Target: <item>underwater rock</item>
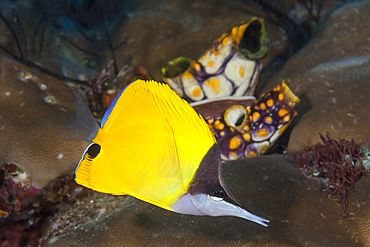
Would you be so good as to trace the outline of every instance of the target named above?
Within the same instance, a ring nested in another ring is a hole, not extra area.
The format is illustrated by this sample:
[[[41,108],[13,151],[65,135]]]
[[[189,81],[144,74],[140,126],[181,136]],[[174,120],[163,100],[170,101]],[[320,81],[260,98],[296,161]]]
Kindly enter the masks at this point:
[[[122,207],[126,199],[126,196],[114,196],[96,192],[76,184],[73,174],[58,177],[54,179],[41,189],[35,189],[33,186],[28,189],[20,184],[15,183],[14,179],[19,180],[15,174],[16,165],[4,165],[0,170],[0,246],[40,246],[44,239],[48,238],[52,239],[64,234],[64,232],[73,230],[78,225],[97,221],[112,214]]]
[[[311,146],[320,141],[319,133],[323,134],[328,131],[333,139],[345,138],[349,140],[354,139],[356,143],[363,144],[366,139],[370,139],[370,130],[369,126],[370,116],[368,109],[370,102],[370,73],[370,51],[369,47],[370,17],[370,5],[369,1],[345,5],[330,15],[316,31],[311,42],[288,60],[278,74],[272,76],[264,91],[268,90],[284,79],[291,88],[302,100],[297,110],[299,120],[296,126],[292,129],[287,152],[303,153],[303,146]]]
[[[118,211],[124,206],[128,196],[118,196],[96,192],[87,188],[77,184],[74,179],[75,175],[68,175],[64,176],[61,176],[51,181],[48,185],[43,188],[44,197],[47,198],[47,202],[54,203],[53,208],[57,211],[51,215],[45,223],[42,237],[39,242],[43,242],[47,238],[52,239],[56,239],[60,236],[62,236],[67,232],[72,231],[77,227],[83,224],[85,225],[102,220]]]
[[[351,217],[344,218],[337,213],[341,210],[340,196],[328,197],[327,193],[321,192],[324,188],[320,180],[316,178],[305,178],[299,169],[295,167],[293,157],[285,155],[268,155],[237,161],[225,162],[223,171],[226,181],[233,192],[233,196],[242,203],[252,212],[266,218],[271,221],[268,227],[264,228],[254,223],[235,217],[215,217],[183,215],[170,212],[133,198],[128,199],[121,211],[104,220],[88,225],[80,226],[63,237],[46,241],[43,246],[51,247],[68,246],[191,246],[322,246],[363,246],[370,243],[368,232],[370,228],[368,222],[370,218],[369,205],[370,193],[368,189],[370,185],[370,176],[365,176],[358,182],[349,202],[351,210]]]
[[[0,59],[1,68],[0,85],[0,137],[1,141],[0,156],[0,165],[12,163],[18,166],[30,176],[32,183],[39,187],[43,187],[47,182],[53,178],[61,175],[70,173],[74,171],[82,154],[89,143],[82,141],[66,141],[58,138],[59,131],[74,117],[74,90],[64,82],[42,73],[15,61],[3,55]]]

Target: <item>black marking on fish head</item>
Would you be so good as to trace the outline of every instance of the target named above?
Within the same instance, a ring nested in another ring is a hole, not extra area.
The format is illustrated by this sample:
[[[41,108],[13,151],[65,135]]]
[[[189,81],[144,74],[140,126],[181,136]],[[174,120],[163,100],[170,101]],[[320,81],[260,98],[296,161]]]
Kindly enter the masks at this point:
[[[188,193],[183,196],[173,205],[174,211],[181,213],[199,215],[222,216],[234,216],[253,221],[266,227],[269,221],[251,213],[242,205],[236,201],[228,190],[223,178],[220,153],[218,145],[214,144],[209,150],[202,160],[196,173],[188,189]]]
[[[219,146],[215,143],[209,150],[202,160],[199,167],[189,188],[189,193],[192,195],[203,193],[201,194],[208,194],[212,199],[217,200],[224,200],[238,206],[242,206],[234,200],[231,194],[228,190],[228,188],[224,180],[222,172],[222,168],[220,156]]]

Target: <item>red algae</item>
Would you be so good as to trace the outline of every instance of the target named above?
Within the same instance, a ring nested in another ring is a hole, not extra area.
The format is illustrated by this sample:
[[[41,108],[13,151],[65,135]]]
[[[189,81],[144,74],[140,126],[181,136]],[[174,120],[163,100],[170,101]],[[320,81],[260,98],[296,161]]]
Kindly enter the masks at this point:
[[[46,238],[50,238],[55,239],[64,234],[64,232],[72,229],[80,224],[101,219],[108,216],[123,206],[126,200],[126,196],[116,196],[108,195],[96,192],[76,184],[73,174],[58,177],[49,182],[46,186],[41,189],[36,188],[26,173],[14,164],[0,166],[0,247],[5,246],[40,246]]]
[[[2,216],[5,217],[10,214],[20,211],[21,209],[29,199],[39,194],[42,191],[32,184],[30,180],[26,174],[14,164],[8,164],[10,165],[5,165],[0,168],[0,211]]]
[[[329,190],[331,195],[338,194],[341,196],[342,209],[341,213],[348,217],[348,197],[350,193],[354,188],[356,182],[368,171],[363,164],[364,157],[363,150],[357,146],[353,139],[350,141],[344,139],[340,139],[337,141],[331,138],[328,132],[326,134],[326,138],[319,134],[323,144],[318,143],[309,147],[305,147],[305,153],[300,156],[297,156],[297,164],[303,171],[306,176],[316,176],[324,179],[327,186],[325,190]]]
[[[35,199],[40,198],[42,190],[36,187],[31,181],[27,174],[17,166],[13,164],[8,164],[0,167],[0,246],[37,246],[44,230],[45,224],[43,224],[48,216],[53,214],[55,211],[50,205],[50,203],[43,203],[41,208],[41,203],[36,203]]]

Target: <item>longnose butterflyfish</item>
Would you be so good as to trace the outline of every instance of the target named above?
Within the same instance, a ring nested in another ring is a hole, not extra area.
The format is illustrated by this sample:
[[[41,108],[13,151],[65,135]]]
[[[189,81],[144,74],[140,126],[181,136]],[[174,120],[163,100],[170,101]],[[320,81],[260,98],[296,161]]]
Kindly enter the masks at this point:
[[[124,88],[113,101],[102,119],[100,129],[81,95],[76,91],[76,106],[75,119],[68,124],[61,132],[59,136],[64,139],[87,140],[92,142],[86,149],[77,167],[75,180],[79,184],[96,191],[116,195],[122,195],[127,194],[141,200],[171,211],[183,214],[218,216],[234,216],[246,219],[265,226],[269,221],[247,211],[245,207],[236,201],[229,192],[222,175],[220,152],[216,140],[204,120],[186,101],[182,99],[164,83],[153,81],[136,80]]]

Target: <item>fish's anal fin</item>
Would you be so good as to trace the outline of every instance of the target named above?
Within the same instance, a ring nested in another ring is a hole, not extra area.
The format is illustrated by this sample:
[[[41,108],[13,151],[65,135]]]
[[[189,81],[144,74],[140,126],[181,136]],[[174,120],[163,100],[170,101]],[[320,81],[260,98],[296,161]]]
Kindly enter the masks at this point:
[[[61,131],[58,136],[61,139],[72,141],[82,140],[89,141],[93,140],[99,130],[99,126],[96,121],[86,103],[82,95],[75,89],[75,115],[74,119],[65,126]]]

